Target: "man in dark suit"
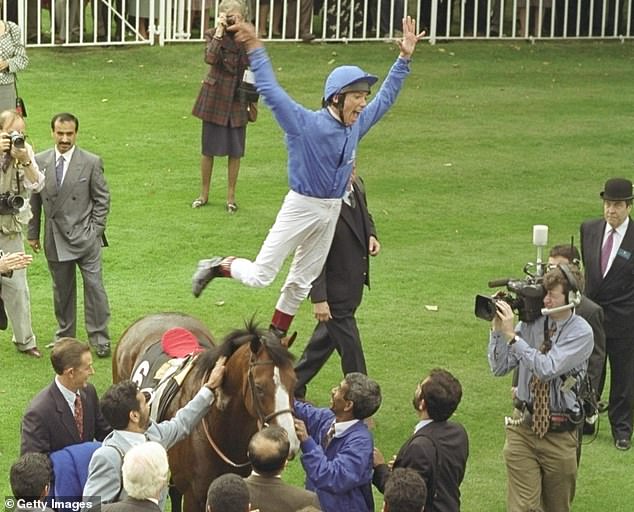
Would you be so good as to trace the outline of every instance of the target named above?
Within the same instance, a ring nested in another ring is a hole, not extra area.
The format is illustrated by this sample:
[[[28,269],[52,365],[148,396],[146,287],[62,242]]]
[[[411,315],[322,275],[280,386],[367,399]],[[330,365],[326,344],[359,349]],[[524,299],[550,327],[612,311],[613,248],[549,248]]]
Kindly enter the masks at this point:
[[[600,195],[603,200],[604,218],[584,222],[581,226],[581,249],[585,269],[586,295],[602,307],[605,315],[606,350],[611,369],[608,414],[616,448],[620,450],[630,450],[633,422],[634,392],[634,257],[634,228],[630,216],[634,195],[631,181],[623,178],[608,179]]]
[[[212,481],[208,489],[206,505],[206,512],[248,512],[251,510],[249,502],[249,491],[246,483],[239,475],[232,473],[225,473]]]
[[[59,341],[55,346],[51,354],[52,365],[57,375],[52,383],[37,394],[30,403],[22,419],[21,434],[21,454],[29,452],[51,453],[71,445],[95,439],[101,441],[112,430],[99,411],[97,394],[93,385],[88,383],[88,379],[93,375],[92,357],[89,346],[74,339],[65,338]]]
[[[161,512],[158,502],[159,498],[167,487],[169,470],[167,452],[158,442],[149,441],[137,445],[130,449],[125,455],[121,470],[122,474],[123,486],[128,496],[121,501],[103,505],[101,508],[103,512]]]
[[[335,349],[340,355],[343,375],[353,372],[368,374],[359,333],[355,317],[355,313],[362,299],[364,285],[370,286],[368,255],[375,256],[379,253],[380,247],[372,217],[368,212],[366,196],[363,181],[353,173],[350,189],[344,197],[332,244],[324,267],[320,275],[312,284],[310,295],[313,305],[314,315],[318,323],[295,368],[297,379],[295,395],[300,398],[305,397],[307,383],[319,372]]]
[[[51,512],[51,508],[42,509],[42,503],[48,494],[51,480],[51,463],[46,455],[38,453],[25,453],[10,467],[10,483],[13,497],[16,501],[23,500],[15,505],[14,512],[31,512],[38,509],[42,512]],[[5,501],[5,505],[9,502]],[[6,506],[7,509],[11,507]]]
[[[428,489],[425,512],[456,512],[460,510],[460,492],[459,487],[464,477],[469,450],[467,433],[462,425],[447,420],[457,408],[462,396],[461,384],[451,373],[441,369],[435,369],[417,385],[413,400],[413,404],[420,418],[413,434],[401,448],[392,465],[392,469],[403,467],[415,469],[424,479]],[[379,449],[375,448],[373,484],[383,493],[391,471]]]
[[[248,449],[248,455],[252,468],[252,474],[245,480],[249,489],[251,508],[257,509],[261,512],[294,512],[308,506],[312,506],[321,511],[316,493],[282,482],[281,475],[286,466],[288,458],[290,445],[286,431],[279,426],[273,425],[261,430],[255,434],[250,441]]]
[[[38,165],[45,175],[45,186],[40,192],[30,196],[33,215],[28,227],[28,242],[36,253],[40,250],[40,228],[42,207],[45,213],[44,249],[53,282],[53,289],[55,313],[59,327],[54,338],[76,337],[76,267],[81,271],[84,290],[86,332],[90,343],[96,351],[98,357],[108,357],[110,353],[110,340],[108,330],[110,311],[102,277],[101,247],[110,203],[110,195],[104,176],[102,158],[76,147],[76,142],[79,120],[72,114],[62,113],[54,116],[51,122],[52,133],[56,146],[36,155]]]

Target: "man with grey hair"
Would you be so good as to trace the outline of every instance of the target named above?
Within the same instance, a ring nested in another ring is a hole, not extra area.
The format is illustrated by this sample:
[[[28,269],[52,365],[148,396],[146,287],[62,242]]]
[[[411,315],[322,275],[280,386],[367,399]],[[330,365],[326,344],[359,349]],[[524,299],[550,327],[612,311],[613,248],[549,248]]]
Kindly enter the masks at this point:
[[[251,438],[248,449],[248,457],[252,467],[252,474],[245,480],[249,489],[251,505],[261,512],[294,512],[306,506],[313,506],[320,510],[316,493],[282,482],[281,475],[285,468],[288,460],[290,446],[287,432],[282,428],[276,425],[271,425],[255,433]]]
[[[302,456],[301,461],[307,476],[306,481],[306,488],[317,493],[322,508],[325,512],[362,511],[372,512],[374,508],[371,486],[373,470],[373,439],[364,420],[372,416],[381,405],[381,390],[377,383],[365,375],[357,372],[347,374],[338,386],[334,387],[331,392],[330,408],[317,408],[307,403],[295,402],[296,419],[295,424],[297,435],[301,443]]]
[[[127,494],[126,498],[119,502],[103,505],[102,512],[160,512],[159,499],[167,486],[169,470],[167,452],[158,442],[149,441],[132,447],[125,455],[122,470],[123,485]]]

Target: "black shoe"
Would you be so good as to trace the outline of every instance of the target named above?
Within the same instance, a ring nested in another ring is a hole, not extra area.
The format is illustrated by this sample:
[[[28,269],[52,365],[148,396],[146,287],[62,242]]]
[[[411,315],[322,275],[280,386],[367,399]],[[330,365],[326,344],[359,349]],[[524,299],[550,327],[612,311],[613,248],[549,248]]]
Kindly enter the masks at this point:
[[[630,449],[631,447],[631,441],[628,439],[625,438],[621,439],[617,439],[615,442],[615,446],[617,450],[626,451]]]
[[[111,349],[109,344],[105,344],[103,345],[99,345],[96,350],[96,353],[97,357],[102,358],[106,358],[111,356]]]
[[[213,257],[210,259],[200,260],[198,263],[197,269],[192,278],[192,292],[195,297],[199,297],[202,292],[205,288],[214,278],[222,276],[221,265],[223,258],[221,257]]]

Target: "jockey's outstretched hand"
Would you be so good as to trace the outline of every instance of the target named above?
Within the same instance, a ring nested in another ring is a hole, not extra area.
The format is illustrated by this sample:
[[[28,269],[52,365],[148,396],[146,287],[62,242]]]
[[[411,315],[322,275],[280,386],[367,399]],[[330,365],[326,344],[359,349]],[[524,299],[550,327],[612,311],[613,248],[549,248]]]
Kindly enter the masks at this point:
[[[224,377],[225,365],[227,359],[224,355],[217,360],[217,361],[209,376],[209,377],[205,385],[208,388],[213,391],[221,385]]]
[[[415,20],[414,20],[409,16],[403,18],[402,27],[403,35],[402,39],[398,41],[398,43],[400,50],[400,56],[404,58],[410,58],[414,52],[417,43],[425,34],[424,30],[418,35],[415,31],[416,27]]]

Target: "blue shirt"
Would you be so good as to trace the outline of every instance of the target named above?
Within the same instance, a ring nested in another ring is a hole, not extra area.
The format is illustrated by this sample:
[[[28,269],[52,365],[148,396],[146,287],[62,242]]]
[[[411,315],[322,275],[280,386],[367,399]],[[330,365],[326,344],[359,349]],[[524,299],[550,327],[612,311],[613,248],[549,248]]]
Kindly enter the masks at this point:
[[[294,101],[277,82],[269,59],[264,48],[258,48],[249,52],[250,65],[255,75],[257,89],[284,132],[288,153],[288,171],[289,187],[299,194],[319,198],[342,198],[348,185],[359,141],[369,130],[388,110],[396,99],[406,76],[410,73],[409,60],[399,57],[391,68],[389,73],[378,92],[363,110],[358,119],[352,126],[345,126],[331,115],[326,108],[316,111],[308,110]]]
[[[322,446],[325,436],[335,419],[333,411],[326,408],[317,408],[306,403],[295,401],[295,415],[304,422],[310,437],[301,443],[302,456],[301,461],[306,473],[306,489],[316,492],[323,512],[372,512],[374,508],[371,486],[373,470],[373,439],[364,421],[357,421],[342,432],[337,432],[326,448]]]
[[[534,403],[530,388],[531,375],[536,375],[539,379],[550,383],[550,406],[552,412],[579,411],[576,386],[568,390],[564,383],[567,376],[572,376],[578,379],[586,373],[588,359],[592,352],[594,344],[592,330],[589,324],[575,313],[569,318],[557,323],[557,331],[553,338],[552,348],[544,355],[540,350],[544,337],[544,316],[530,323],[519,322],[515,329],[519,339],[511,345],[507,344],[506,337],[501,332],[491,331],[488,354],[490,368],[496,376],[502,376],[519,365],[517,398],[528,404]]]

